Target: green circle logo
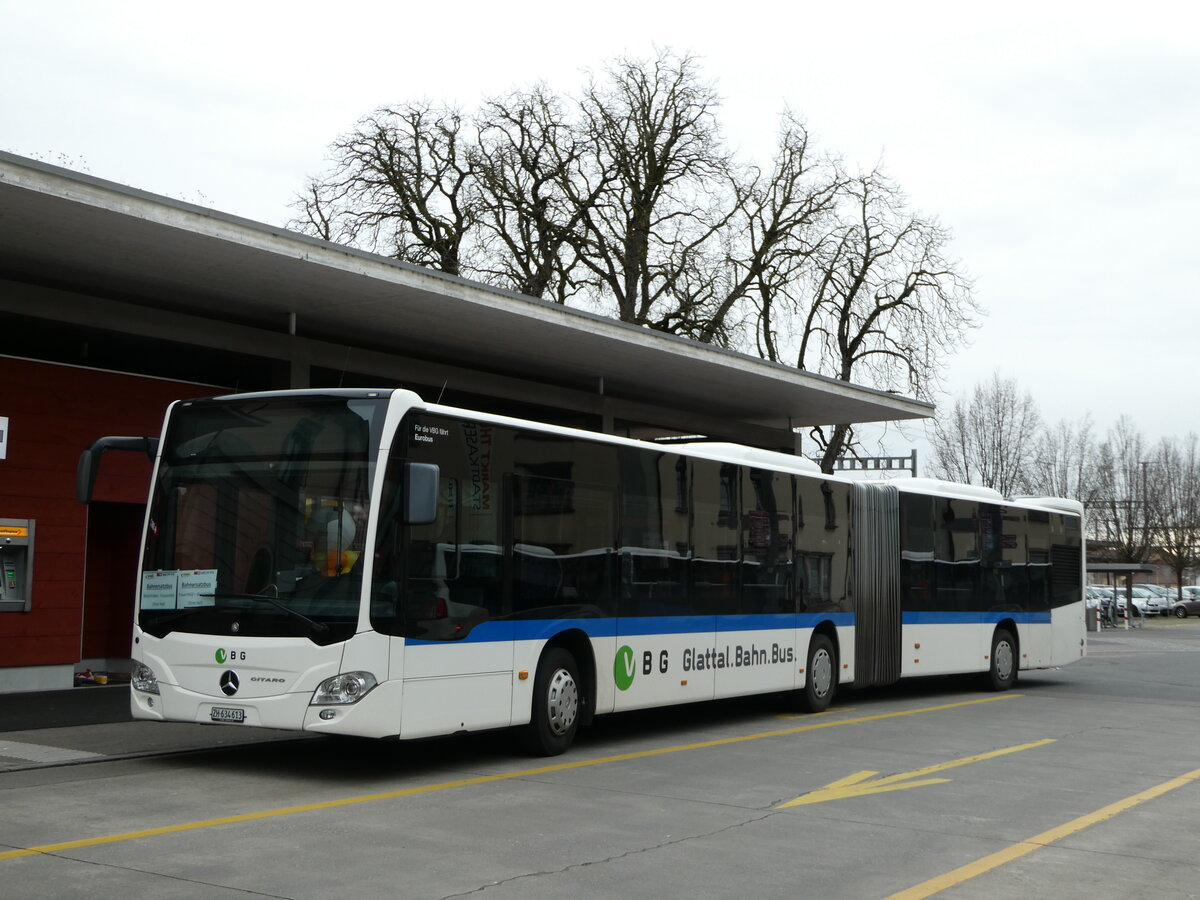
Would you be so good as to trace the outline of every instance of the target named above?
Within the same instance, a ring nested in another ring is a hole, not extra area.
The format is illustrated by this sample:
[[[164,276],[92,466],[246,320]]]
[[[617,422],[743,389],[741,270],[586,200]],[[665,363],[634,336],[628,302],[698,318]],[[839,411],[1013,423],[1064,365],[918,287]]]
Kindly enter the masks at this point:
[[[219,664],[223,664],[226,660],[227,656],[225,648],[221,648],[216,650],[215,655],[215,659]]]
[[[618,689],[622,691],[628,690],[634,680],[635,671],[634,656],[632,648],[626,645],[619,648],[615,656],[613,670],[614,680]]]

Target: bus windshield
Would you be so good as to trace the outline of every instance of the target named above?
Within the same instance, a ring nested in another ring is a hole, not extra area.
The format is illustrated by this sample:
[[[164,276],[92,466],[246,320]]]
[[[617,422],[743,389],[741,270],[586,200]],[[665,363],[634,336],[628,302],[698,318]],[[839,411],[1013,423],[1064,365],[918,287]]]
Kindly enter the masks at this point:
[[[302,636],[322,645],[348,639],[356,630],[361,591],[363,551],[375,454],[388,399],[349,391],[300,397],[238,397],[182,403],[172,415],[164,441],[147,530],[138,619],[142,629],[159,638],[172,631],[246,636]]]

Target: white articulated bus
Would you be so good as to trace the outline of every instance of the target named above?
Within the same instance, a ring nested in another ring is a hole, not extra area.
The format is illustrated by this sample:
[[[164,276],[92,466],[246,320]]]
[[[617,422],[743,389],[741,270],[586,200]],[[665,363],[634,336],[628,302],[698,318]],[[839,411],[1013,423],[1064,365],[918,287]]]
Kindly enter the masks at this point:
[[[100,451],[136,445],[156,453],[133,638],[132,711],[137,719],[223,723],[402,739],[517,726],[537,753],[560,754],[596,714],[767,692],[791,691],[810,710],[826,709],[839,685],[887,684],[905,676],[979,672],[997,691],[1013,684],[1020,669],[1063,665],[1084,654],[1082,509],[1068,500],[1007,500],[985,489],[915,479],[885,484],[857,483],[826,475],[802,458],[723,443],[661,445],[429,404],[410,391],[314,390],[234,395],[172,404],[160,440],[102,438],[80,461],[80,497],[89,493]]]

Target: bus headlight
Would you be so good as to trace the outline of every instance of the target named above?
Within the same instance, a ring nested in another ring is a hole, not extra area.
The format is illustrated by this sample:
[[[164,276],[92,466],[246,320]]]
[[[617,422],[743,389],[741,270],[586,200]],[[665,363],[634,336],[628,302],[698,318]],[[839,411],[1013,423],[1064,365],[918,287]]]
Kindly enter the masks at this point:
[[[148,666],[143,663],[137,662],[131,673],[131,684],[134,690],[151,694],[160,694],[159,686],[154,671]]]
[[[356,703],[378,684],[372,673],[361,671],[340,674],[325,680],[316,689],[309,705],[346,705]]]

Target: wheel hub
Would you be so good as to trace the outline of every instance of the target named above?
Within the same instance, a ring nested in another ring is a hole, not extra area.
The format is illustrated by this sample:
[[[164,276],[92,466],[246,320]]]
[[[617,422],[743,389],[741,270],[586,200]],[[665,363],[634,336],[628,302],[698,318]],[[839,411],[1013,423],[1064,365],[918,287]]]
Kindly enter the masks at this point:
[[[1006,641],[1001,641],[996,645],[994,656],[994,661],[996,668],[997,675],[1002,679],[1006,680],[1011,676],[1013,669],[1014,658],[1012,645]]]
[[[553,734],[560,736],[567,733],[574,724],[578,711],[578,687],[570,672],[560,668],[555,671],[548,684],[547,699],[548,725]]]
[[[813,655],[809,676],[814,694],[819,697],[827,695],[831,687],[833,676],[833,665],[831,656],[823,647]]]

